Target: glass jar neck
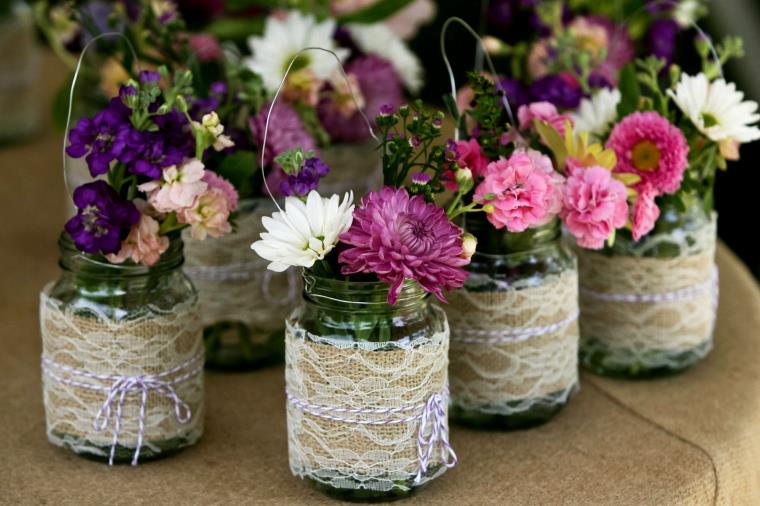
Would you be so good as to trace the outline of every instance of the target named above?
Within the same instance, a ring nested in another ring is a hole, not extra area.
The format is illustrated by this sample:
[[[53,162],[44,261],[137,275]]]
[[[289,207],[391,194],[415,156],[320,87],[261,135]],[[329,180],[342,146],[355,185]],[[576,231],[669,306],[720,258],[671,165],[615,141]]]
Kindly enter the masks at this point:
[[[531,228],[521,232],[510,232],[505,229],[496,229],[487,219],[487,215],[483,213],[476,213],[465,216],[464,229],[475,236],[478,242],[477,249],[478,253],[493,255],[506,255],[526,252],[550,245],[559,241],[561,237],[561,228],[559,219],[554,218],[546,224],[535,228]]]
[[[64,232],[60,237],[58,242],[60,254],[59,264],[62,269],[78,277],[95,281],[104,281],[115,280],[124,281],[131,280],[138,284],[143,280],[169,273],[181,267],[184,262],[183,247],[183,242],[178,232],[170,234],[170,243],[168,248],[161,256],[158,262],[151,266],[136,264],[129,260],[119,264],[109,262],[104,256],[97,254],[89,254],[79,251],[68,234]]]
[[[304,299],[309,303],[323,309],[361,314],[390,315],[396,315],[415,311],[426,306],[429,295],[416,282],[412,281],[405,282],[395,304],[390,306],[387,301],[389,285],[383,282],[361,282],[320,277],[305,269],[303,274],[304,284]]]

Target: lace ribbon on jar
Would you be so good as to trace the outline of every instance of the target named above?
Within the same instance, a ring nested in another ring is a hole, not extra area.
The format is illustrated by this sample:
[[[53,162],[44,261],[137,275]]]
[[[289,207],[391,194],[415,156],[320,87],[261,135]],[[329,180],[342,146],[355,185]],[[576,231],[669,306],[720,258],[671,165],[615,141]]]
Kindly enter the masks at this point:
[[[649,368],[677,367],[672,358],[680,352],[698,352],[705,357],[711,349],[718,301],[718,272],[714,262],[716,238],[716,215],[707,224],[694,230],[677,230],[664,234],[656,234],[631,247],[629,256],[607,256],[597,252],[579,251],[581,317],[580,321],[583,345],[587,353],[593,354],[596,349],[606,352],[605,365],[619,367],[635,362]],[[646,256],[664,246],[679,248],[679,256],[664,258]]]
[[[48,296],[46,290],[41,294],[40,315],[43,344],[42,362],[44,403],[46,412],[48,440],[55,445],[68,447],[79,453],[88,453],[107,458],[112,464],[118,446],[133,451],[132,464],[136,465],[140,455],[147,448],[154,454],[160,453],[171,440],[182,440],[182,446],[194,443],[203,433],[203,358],[202,335],[196,302],[179,305],[170,311],[163,311],[148,305],[139,313],[129,314],[129,319],[115,320],[91,308],[61,308],[61,302]]]
[[[451,328],[450,380],[452,396],[452,405],[485,413],[509,416],[527,411],[537,404],[563,405],[578,386],[578,322],[577,273],[575,269],[569,269],[563,273],[544,277],[538,283],[533,279],[509,285],[478,289],[479,275],[472,274],[464,289],[452,292],[447,310]],[[495,282],[489,278],[487,282],[491,285]]]
[[[448,441],[446,374],[448,346],[448,330],[437,334],[405,341],[361,342],[318,337],[295,327],[289,322],[286,331],[286,378],[290,467],[295,475],[339,488],[364,489],[379,491],[406,490],[435,478],[456,464],[456,457]]]
[[[227,321],[243,323],[256,330],[250,336],[257,342],[265,342],[270,333],[281,329],[299,294],[300,280],[295,268],[280,274],[267,270],[267,261],[254,254],[249,247],[265,230],[261,221],[262,217],[271,214],[272,206],[266,201],[243,201],[236,232],[212,241],[186,241],[184,271],[192,280],[199,294],[201,316],[204,327]]]

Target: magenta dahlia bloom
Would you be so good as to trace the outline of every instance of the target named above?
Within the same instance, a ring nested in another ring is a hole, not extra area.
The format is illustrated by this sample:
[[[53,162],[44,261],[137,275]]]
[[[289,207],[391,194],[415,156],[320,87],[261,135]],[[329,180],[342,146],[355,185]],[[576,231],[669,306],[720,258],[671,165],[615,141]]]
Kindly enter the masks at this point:
[[[386,186],[378,192],[373,192],[362,198],[361,206],[355,210],[351,228],[340,236],[340,240],[350,246],[339,255],[343,274],[373,273],[382,281],[390,284],[388,303],[395,304],[406,278],[417,281],[423,289],[436,295],[441,301],[446,302],[442,291],[462,287],[468,273],[462,268],[470,262],[463,255],[462,230],[450,222],[443,209],[425,201],[419,194],[411,198],[405,189]]]
[[[402,83],[390,61],[375,55],[365,55],[352,60],[346,67],[347,74],[353,77],[359,88],[358,95],[364,102],[363,110],[374,126],[374,118],[384,110],[384,106],[390,106],[395,110],[401,105],[404,99]],[[355,112],[349,116],[345,114],[328,94],[328,98],[321,100],[317,109],[319,120],[333,141],[344,142],[357,142],[369,139],[370,135],[365,122],[359,113]],[[343,97],[343,100],[350,100],[350,97]]]
[[[688,144],[682,132],[665,118],[656,112],[635,112],[625,117],[613,128],[606,146],[613,150],[618,158],[615,172],[633,173],[640,176],[644,185],[651,185],[658,195],[676,192],[680,186],[684,172],[687,167]]]
[[[267,136],[267,144],[264,155],[264,163],[267,167],[280,153],[299,147],[305,152],[317,149],[316,143],[312,136],[308,133],[303,124],[300,117],[293,108],[286,104],[278,102],[272,110]],[[266,119],[270,106],[270,102],[266,102],[258,114],[249,119],[249,125],[256,145],[261,148],[263,141]]]

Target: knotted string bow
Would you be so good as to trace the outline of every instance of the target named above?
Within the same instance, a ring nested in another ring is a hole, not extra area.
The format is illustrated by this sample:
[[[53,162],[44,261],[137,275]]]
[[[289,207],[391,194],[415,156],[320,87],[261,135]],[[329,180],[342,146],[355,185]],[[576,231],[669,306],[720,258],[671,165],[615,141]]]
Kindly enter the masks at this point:
[[[438,393],[433,393],[425,404],[420,420],[420,425],[418,435],[418,453],[419,463],[418,470],[414,483],[420,483],[427,470],[436,447],[439,446],[441,461],[446,468],[453,468],[457,463],[458,459],[449,442],[447,420],[444,397]],[[431,424],[430,434],[426,437],[427,427]]]

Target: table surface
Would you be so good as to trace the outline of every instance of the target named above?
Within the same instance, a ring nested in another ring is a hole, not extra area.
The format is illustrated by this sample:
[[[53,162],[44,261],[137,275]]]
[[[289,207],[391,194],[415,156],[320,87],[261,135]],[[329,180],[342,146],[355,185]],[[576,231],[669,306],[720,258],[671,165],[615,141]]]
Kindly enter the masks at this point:
[[[756,355],[760,341],[760,291],[744,266],[725,248],[720,246],[717,259],[721,272],[721,300],[714,351],[704,362],[681,376],[644,382],[615,381],[583,374],[581,390],[552,422],[533,430],[508,433],[482,432],[452,427],[452,442],[461,464],[422,490],[408,503],[469,505],[504,504],[760,504],[760,372]],[[283,368],[277,367],[247,374],[207,374],[207,415],[205,435],[199,444],[171,458],[141,465],[137,468],[105,466],[52,446],[46,440],[39,364],[38,289],[58,275],[56,239],[64,220],[64,197],[60,159],[62,137],[45,120],[38,135],[23,145],[0,147],[1,195],[4,237],[0,249],[0,456],[0,504],[332,504],[288,472]],[[45,55],[39,102],[45,119],[55,87],[64,79],[65,69],[50,55]]]

